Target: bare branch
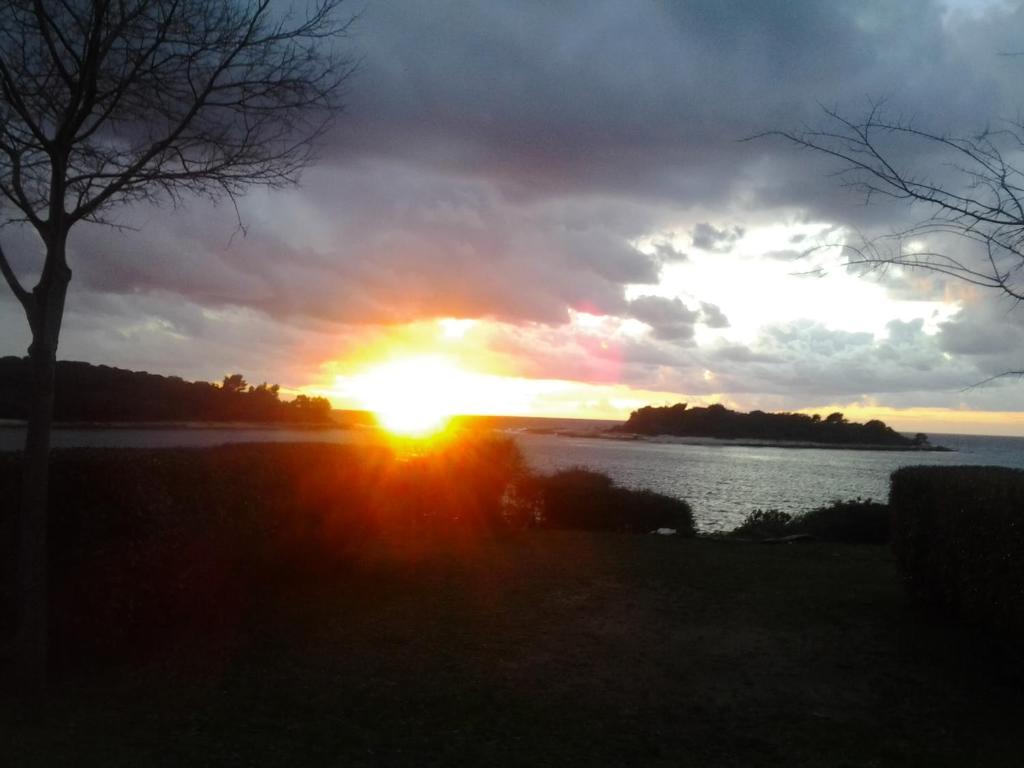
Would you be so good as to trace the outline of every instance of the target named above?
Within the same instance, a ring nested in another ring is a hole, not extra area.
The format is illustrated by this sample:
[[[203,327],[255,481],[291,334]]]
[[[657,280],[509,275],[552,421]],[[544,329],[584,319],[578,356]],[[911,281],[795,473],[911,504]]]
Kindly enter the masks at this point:
[[[338,54],[334,43],[346,34],[352,19],[339,17],[340,0],[312,0],[301,15],[285,13],[264,0],[0,0],[0,196],[43,234],[48,227],[70,228],[76,221],[102,219],[104,209],[125,203],[175,201],[189,195],[237,197],[253,184],[274,187],[292,185],[314,156],[314,145],[341,110],[341,88],[356,66]]]
[[[1013,370],[994,375],[978,382],[972,384],[960,390],[963,393],[969,392],[987,385],[1001,379],[1011,377],[1024,378],[1024,370]]]
[[[1006,122],[995,129],[987,128],[974,136],[953,136],[925,130],[907,121],[885,117],[881,104],[872,104],[864,117],[854,121],[833,108],[823,107],[825,123],[798,131],[770,131],[751,138],[778,136],[801,148],[815,151],[841,162],[836,174],[845,186],[861,193],[867,202],[879,196],[929,208],[930,216],[905,230],[864,241],[858,246],[843,244],[851,257],[848,264],[877,268],[893,266],[930,271],[1001,292],[1017,301],[1024,299],[1024,286],[1019,281],[1024,261],[1024,172],[1013,161],[1024,147],[1024,125]],[[973,248],[962,258],[928,246],[929,241],[943,236],[959,238]],[[913,167],[915,156],[924,172]],[[918,154],[904,152],[908,146]],[[941,178],[932,178],[940,170]]]
[[[7,284],[19,302],[29,313],[33,299],[32,294],[27,291],[21,284],[11,266],[1,245],[0,246],[0,270]]]

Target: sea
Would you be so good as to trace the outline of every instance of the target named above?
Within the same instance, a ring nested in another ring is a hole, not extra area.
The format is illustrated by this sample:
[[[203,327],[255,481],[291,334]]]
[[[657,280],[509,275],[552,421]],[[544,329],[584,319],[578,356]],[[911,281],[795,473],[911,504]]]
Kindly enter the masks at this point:
[[[890,451],[683,444],[616,440],[579,436],[589,430],[610,426],[613,422],[525,419],[488,419],[488,425],[514,437],[529,465],[540,473],[573,467],[585,467],[604,472],[625,487],[651,490],[686,500],[691,505],[699,529],[710,532],[732,529],[754,509],[775,509],[795,514],[824,505],[833,500],[860,499],[887,500],[890,474],[897,468],[910,465],[991,465],[1024,469],[1024,438],[941,434],[930,434],[931,443],[953,449],[949,452]],[[53,434],[53,447],[180,447],[259,442],[324,442],[351,443],[380,441],[370,430],[361,429],[217,428],[57,428]],[[0,427],[0,450],[20,450],[25,434],[22,427]],[[554,433],[569,430],[576,436]]]

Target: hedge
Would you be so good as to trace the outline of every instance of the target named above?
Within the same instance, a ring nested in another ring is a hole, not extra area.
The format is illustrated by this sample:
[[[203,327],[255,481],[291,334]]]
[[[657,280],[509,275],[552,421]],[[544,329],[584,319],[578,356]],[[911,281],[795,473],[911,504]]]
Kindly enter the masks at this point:
[[[980,631],[998,647],[1009,649],[1024,642],[1024,471],[998,467],[907,467],[895,471],[891,478],[890,504],[894,512],[894,548],[911,595],[928,605],[950,613],[967,625]]]

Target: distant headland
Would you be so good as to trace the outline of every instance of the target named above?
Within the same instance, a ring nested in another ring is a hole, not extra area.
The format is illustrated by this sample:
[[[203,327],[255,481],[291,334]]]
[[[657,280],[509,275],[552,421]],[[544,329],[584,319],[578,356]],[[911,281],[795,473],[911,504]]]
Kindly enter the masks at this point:
[[[897,432],[880,420],[871,420],[865,423],[850,422],[838,411],[824,417],[799,413],[772,413],[756,410],[746,413],[731,410],[720,404],[690,408],[685,402],[670,406],[658,407],[646,406],[632,412],[625,424],[611,428],[610,432],[621,436],[634,435],[650,437],[664,436],[750,442],[758,445],[779,444],[803,447],[851,447],[882,450],[950,450],[929,444],[927,435],[920,433],[911,438]]]
[[[56,373],[54,419],[59,422],[105,424],[128,423],[263,423],[333,425],[330,402],[325,398],[300,395],[289,401],[280,399],[278,385],[249,385],[241,374],[226,375],[220,384],[201,381],[188,381],[175,376],[166,376],[74,361],[58,361]],[[0,419],[21,420],[27,419],[30,372],[28,358],[0,357]]]

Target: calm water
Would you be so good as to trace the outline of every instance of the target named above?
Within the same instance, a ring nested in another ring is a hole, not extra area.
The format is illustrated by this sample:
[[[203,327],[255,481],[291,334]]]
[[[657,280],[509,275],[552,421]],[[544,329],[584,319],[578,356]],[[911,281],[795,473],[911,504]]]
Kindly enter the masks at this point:
[[[734,528],[754,508],[773,508],[793,513],[811,509],[835,499],[866,498],[887,500],[889,475],[898,467],[919,464],[952,465],[962,464],[997,465],[1024,469],[1024,438],[1009,438],[953,435],[931,435],[932,443],[956,449],[955,453],[881,452],[851,450],[682,445],[529,435],[516,438],[531,464],[544,471],[579,465],[603,471],[625,486],[650,489],[687,500],[691,505],[700,529],[709,531]]]
[[[862,498],[887,499],[889,474],[898,467],[915,464],[954,465],[958,464],[999,465],[1024,469],[1024,438],[931,435],[932,443],[956,449],[954,453],[885,452],[837,450],[704,446],[617,441],[519,433],[514,435],[529,463],[538,470],[549,471],[574,466],[584,466],[605,472],[625,486],[649,489],[686,499],[693,508],[699,527],[707,531],[733,528],[754,508],[772,508],[793,512],[810,509],[834,499]],[[163,447],[202,446],[242,442],[318,441],[351,443],[373,441],[372,433],[350,430],[229,429],[159,429],[55,430],[54,447]],[[0,431],[0,450],[20,449],[23,430],[3,427]]]

